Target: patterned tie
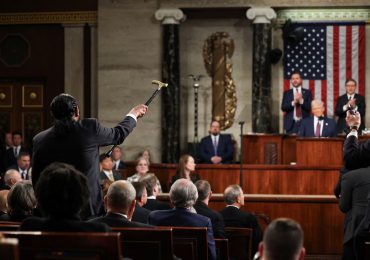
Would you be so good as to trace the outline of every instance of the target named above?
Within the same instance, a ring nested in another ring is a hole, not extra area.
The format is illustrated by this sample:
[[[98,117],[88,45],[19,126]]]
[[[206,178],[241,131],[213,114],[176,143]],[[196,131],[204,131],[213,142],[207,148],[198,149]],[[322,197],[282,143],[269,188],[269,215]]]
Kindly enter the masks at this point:
[[[301,107],[300,104],[296,104],[295,107],[296,111],[295,109],[295,115],[297,119],[301,119],[302,115],[301,111]],[[295,88],[297,93],[299,93],[298,88]]]
[[[217,145],[218,147],[217,141],[217,137],[214,137],[213,141],[214,153],[216,156],[217,154]]]
[[[14,155],[17,159],[18,155],[18,148],[16,147],[14,147]]]
[[[26,180],[26,172],[24,171],[22,171],[21,176],[23,180]]]
[[[316,126],[315,135],[316,137],[320,137],[320,135],[321,125],[319,121],[318,121]]]

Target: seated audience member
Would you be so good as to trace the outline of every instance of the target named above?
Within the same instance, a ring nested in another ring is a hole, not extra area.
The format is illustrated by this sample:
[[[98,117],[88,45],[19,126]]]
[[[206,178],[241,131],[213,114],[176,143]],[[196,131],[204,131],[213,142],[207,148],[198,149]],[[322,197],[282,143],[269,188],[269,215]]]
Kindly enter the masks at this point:
[[[198,193],[195,185],[190,181],[186,179],[178,179],[172,186],[170,190],[170,198],[171,202],[175,207],[174,209],[154,211],[149,214],[148,222],[152,225],[159,226],[169,226],[192,227],[207,227],[208,239],[209,259],[216,259],[215,245],[212,227],[210,219],[206,217],[193,213],[190,209],[192,208],[196,201],[198,197]]]
[[[350,214],[350,217],[348,217],[348,222],[345,227],[344,233],[343,248],[343,252],[342,259],[355,259],[355,254],[353,246],[354,240],[355,232],[365,215],[366,211],[367,203],[367,197],[370,191],[370,176],[369,172],[370,168],[362,168],[355,170],[351,171],[343,175],[341,181],[341,191],[339,203],[340,210],[347,215]]]
[[[178,165],[176,174],[172,178],[171,185],[177,180],[181,178],[184,178],[190,180],[194,183],[199,180],[200,180],[200,178],[199,174],[195,173],[194,172],[196,164],[195,163],[194,159],[191,155],[185,154],[180,157]]]
[[[157,200],[156,197],[159,193],[158,186],[158,181],[157,177],[153,174],[149,173],[140,178],[139,181],[144,183],[147,191],[147,203],[143,205],[143,207],[151,211],[156,210],[170,209],[169,205],[163,202]]]
[[[23,146],[22,143],[23,140],[22,135],[20,132],[14,132],[12,133],[13,143],[13,147],[12,147],[7,150],[6,151],[6,167],[10,167],[17,164],[17,159],[20,153],[25,152],[29,152],[28,149]]]
[[[202,139],[199,146],[199,150],[200,162],[204,163],[215,164],[223,164],[232,163],[233,157],[233,143],[230,135],[220,134],[220,123],[217,121],[212,121],[210,125],[210,135],[203,138]]]
[[[16,170],[14,169],[10,169],[5,172],[4,179],[5,189],[9,189],[14,185],[22,180],[20,173]]]
[[[7,197],[8,210],[7,215],[1,215],[0,220],[5,221],[13,221],[20,222],[27,218],[31,217],[33,215],[33,211],[36,206],[36,200],[31,181],[22,181],[17,183],[11,188]]]
[[[99,158],[100,165],[101,167],[100,178],[100,182],[103,183],[103,181],[107,179],[111,181],[123,180],[121,173],[116,171],[113,171],[112,169],[113,165],[112,158],[110,157],[106,157],[105,154],[101,154]]]
[[[8,169],[13,169],[17,170],[20,174],[21,178],[24,180],[31,180],[31,163],[30,154],[27,152],[20,152],[17,158],[17,163],[9,167]]]
[[[259,245],[259,252],[260,260],[303,260],[305,255],[305,248],[303,247],[304,239],[304,235],[303,231],[301,227],[298,223],[291,219],[284,218],[280,218],[274,220],[269,224],[264,233],[263,240]]]
[[[121,159],[122,155],[122,150],[120,146],[115,146],[112,151],[111,156],[113,163],[113,170],[121,170],[126,168],[125,164],[124,163]]]
[[[221,214],[224,220],[225,227],[232,227],[249,228],[253,229],[252,238],[253,238],[252,245],[253,255],[258,249],[258,244],[262,238],[262,232],[257,220],[255,216],[245,211],[239,210],[244,204],[244,196],[243,191],[239,185],[230,185],[225,189],[224,194],[224,200],[227,205],[224,209],[220,211]]]
[[[149,171],[149,167],[150,163],[149,162],[146,158],[142,157],[140,157],[137,161],[136,169],[136,173],[133,175],[127,178],[127,181],[131,182],[131,183],[139,181],[140,178],[146,175]],[[157,180],[157,182],[159,193],[162,193],[162,189],[159,180]]]
[[[131,221],[132,216],[135,209],[135,205],[136,203],[135,199],[136,193],[134,188],[130,182],[122,180],[115,182],[111,184],[108,190],[107,194],[104,198],[104,203],[107,210],[107,215],[90,220],[88,222],[100,223],[104,223],[111,227],[151,227],[142,223]]]
[[[352,114],[347,111],[346,121],[351,131],[350,131],[345,140],[343,147],[343,156],[344,166],[349,170],[351,170],[368,167],[370,166],[370,141],[369,139],[363,142],[358,142],[358,130],[361,125],[361,116],[359,112]]]
[[[134,182],[132,184],[136,191],[136,201],[135,210],[132,217],[132,221],[134,221],[142,223],[147,223],[148,221],[148,216],[150,212],[151,211],[143,207],[147,202],[147,191],[144,183],[142,182]]]
[[[209,200],[212,194],[211,187],[208,181],[202,180],[200,180],[195,183],[198,193],[198,198],[194,206],[194,208],[198,214],[208,217],[211,221],[214,234],[215,237],[220,238],[225,238],[224,226],[224,222],[221,214],[216,211],[215,211],[208,207]]]
[[[336,124],[334,120],[329,118],[324,115],[325,110],[324,103],[320,100],[314,99],[311,104],[311,109],[312,115],[302,120],[299,130],[298,135],[301,137],[336,137],[337,135],[336,128]]]
[[[337,126],[337,133],[341,133],[345,132],[348,133],[349,129],[346,123],[346,115],[347,111],[351,109],[355,111],[358,111],[364,123],[366,105],[364,97],[356,93],[356,88],[357,82],[353,79],[346,79],[345,85],[346,93],[339,97],[336,104],[335,113],[338,117]],[[364,125],[360,125],[359,130],[360,134],[364,128]]]
[[[10,148],[13,148],[13,136],[11,132],[6,132],[5,135],[4,139],[5,147],[6,150]]]
[[[90,223],[81,221],[80,216],[81,211],[88,206],[90,196],[87,178],[81,172],[77,170],[71,165],[63,163],[52,163],[42,171],[35,188],[35,192],[38,205],[46,218],[41,218],[31,217],[24,220],[21,225],[20,230],[25,231],[56,231],[96,232],[107,232],[111,230],[107,225],[99,223]]]
[[[9,191],[10,190],[0,190],[0,216],[5,215],[3,214],[7,214],[8,209],[7,198]]]

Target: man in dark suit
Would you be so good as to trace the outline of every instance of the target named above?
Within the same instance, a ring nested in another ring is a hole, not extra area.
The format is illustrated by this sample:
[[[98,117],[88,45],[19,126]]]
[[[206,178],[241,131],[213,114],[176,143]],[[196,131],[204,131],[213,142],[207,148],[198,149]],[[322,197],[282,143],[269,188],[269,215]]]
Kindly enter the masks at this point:
[[[52,163],[44,169],[39,177],[35,190],[38,205],[42,212],[45,218],[29,217],[22,222],[19,230],[26,231],[41,231],[64,232],[69,232],[73,231],[80,232],[108,232],[112,230],[107,225],[99,223],[89,223],[82,221],[79,216],[82,209],[88,204],[89,198],[89,192],[88,181],[86,177],[72,166],[64,163]]]
[[[132,216],[135,209],[136,199],[135,201],[136,192],[134,188],[130,182],[122,180],[120,180],[111,184],[108,190],[107,194],[104,198],[104,203],[108,213],[104,216],[93,219],[88,222],[100,223],[104,223],[111,227],[152,227],[142,223],[131,221]]]
[[[336,129],[336,125],[334,120],[327,117],[324,114],[325,109],[324,104],[321,100],[313,100],[311,103],[312,113],[313,115],[302,120],[300,126],[298,134],[301,137],[336,137],[337,135]]]
[[[214,234],[214,237],[221,238],[225,238],[224,225],[223,219],[221,214],[215,211],[208,207],[209,200],[212,194],[211,187],[208,181],[202,180],[200,180],[195,183],[198,193],[198,198],[194,206],[194,208],[198,214],[208,217],[211,221]]]
[[[252,254],[256,253],[258,249],[258,245],[262,238],[262,232],[257,220],[255,216],[245,211],[239,210],[244,204],[244,196],[243,191],[239,185],[230,185],[225,189],[224,194],[224,200],[227,205],[224,209],[220,211],[220,212],[224,219],[225,227],[233,227],[250,228],[253,230],[252,235]]]
[[[208,239],[208,243],[209,259],[216,259],[215,241],[214,240],[212,225],[210,219],[201,215],[193,213],[191,210],[197,199],[198,195],[197,190],[195,186],[190,180],[184,179],[179,179],[171,186],[170,193],[170,199],[175,208],[168,210],[162,210],[154,211],[149,214],[148,223],[152,225],[159,226],[170,226],[193,227],[207,227]]]
[[[29,150],[25,147],[22,144],[23,140],[22,135],[20,132],[14,132],[12,133],[13,143],[13,147],[8,148],[6,151],[6,166],[7,168],[17,163],[17,159],[20,153],[24,152],[28,152],[29,154]]]
[[[99,147],[114,144],[119,144],[123,142],[136,125],[136,120],[147,112],[147,106],[143,105],[139,105],[133,108],[119,124],[113,128],[107,128],[102,126],[96,119],[90,118],[80,120],[80,114],[77,102],[70,94],[60,94],[54,98],[51,104],[51,111],[55,121],[54,126],[36,135],[33,140],[33,162],[32,183],[36,185],[40,174],[43,169],[52,162],[58,161],[68,163],[75,166],[79,170],[85,174],[89,182],[90,194],[90,212],[84,213],[87,215],[98,215],[103,212],[102,194],[99,182]]]
[[[113,182],[113,181],[122,180],[123,178],[120,172],[116,171],[112,169],[113,165],[113,162],[111,157],[107,157],[104,153],[99,156],[99,160],[101,169],[100,176],[100,182],[103,183],[104,183],[105,180],[109,180]]]
[[[134,221],[147,224],[146,223],[148,222],[148,217],[151,211],[143,207],[147,202],[147,191],[144,183],[142,182],[133,182],[132,184],[136,191],[136,201],[135,210],[132,217],[132,221]]]
[[[172,208],[166,203],[157,200],[156,198],[159,192],[158,186],[157,184],[158,180],[156,176],[152,173],[148,173],[139,179],[140,182],[143,182],[146,188],[147,192],[147,200],[146,204],[143,205],[144,208],[150,210],[150,211],[159,210],[164,210]]]
[[[125,164],[124,163],[121,159],[122,155],[122,150],[120,146],[115,146],[113,150],[112,151],[111,156],[113,163],[113,170],[121,170],[126,168]]]
[[[370,191],[370,168],[361,168],[347,173],[342,176],[341,185],[341,194],[339,204],[340,209],[343,213],[347,213],[351,210],[351,217],[346,227],[344,232],[343,249],[343,259],[355,259],[355,256],[353,248],[353,241],[356,229],[360,224],[365,215],[367,204],[367,198]]]
[[[30,160],[31,162],[30,155],[28,152],[20,152],[18,156],[16,164],[8,168],[9,169],[14,169],[18,171],[20,175],[23,180],[30,180],[31,178],[31,165]]]
[[[309,116],[311,111],[311,107],[312,95],[310,90],[305,89],[301,86],[302,82],[300,73],[296,71],[291,74],[291,79],[292,89],[286,90],[283,94],[283,98],[281,106],[281,110],[285,113],[284,118],[284,130],[286,134],[294,134],[298,133],[299,128],[301,120]]]
[[[357,84],[354,79],[347,79],[345,83],[346,93],[339,97],[338,97],[336,105],[335,112],[336,116],[338,116],[337,125],[337,133],[348,132],[349,130],[345,120],[346,116],[346,112],[351,109],[360,113],[361,117],[361,121],[364,122],[365,112],[366,106],[364,97],[356,93],[356,88]],[[360,134],[365,127],[363,123],[359,129]]]
[[[344,166],[349,170],[353,170],[355,169],[369,167],[370,165],[370,140],[366,140],[365,142],[358,143],[358,130],[361,124],[361,117],[360,113],[356,111],[353,115],[348,110],[347,113],[346,122],[350,129],[350,131],[348,134],[343,146],[343,154]]]
[[[210,135],[203,138],[200,143],[199,150],[200,161],[203,163],[216,164],[227,163],[231,163],[233,160],[234,152],[232,140],[230,135],[226,135],[220,134],[220,123],[217,121],[212,121],[210,125]]]

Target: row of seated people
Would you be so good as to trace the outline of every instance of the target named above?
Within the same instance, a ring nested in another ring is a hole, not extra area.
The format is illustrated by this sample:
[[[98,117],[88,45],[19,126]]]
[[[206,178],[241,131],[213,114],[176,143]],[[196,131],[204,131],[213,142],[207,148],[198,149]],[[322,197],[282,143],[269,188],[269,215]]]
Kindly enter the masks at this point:
[[[104,199],[107,214],[82,223],[79,218],[80,211],[84,209],[88,200],[89,194],[86,178],[71,166],[59,163],[54,163],[44,170],[33,194],[32,184],[28,181],[22,181],[14,185],[7,195],[8,212],[0,217],[1,220],[22,221],[21,230],[56,231],[70,230],[81,231],[106,231],[111,230],[103,223],[113,226],[149,227],[147,225],[160,226],[202,226],[208,228],[209,250],[212,260],[215,256],[213,228],[217,237],[224,237],[222,219],[224,219],[226,226],[248,227],[253,229],[253,251],[257,251],[258,243],[261,239],[261,230],[255,217],[250,214],[239,209],[244,203],[243,192],[239,186],[233,185],[225,189],[225,200],[228,205],[220,214],[211,210],[207,206],[211,193],[210,184],[205,181],[197,181],[200,196],[198,200],[198,189],[192,182],[186,179],[179,179],[171,186],[170,197],[175,209],[170,209],[170,205],[164,205],[168,210],[157,210],[160,203],[156,202],[152,212],[141,220],[135,216],[136,208],[147,205],[152,205],[149,198],[145,204],[145,192],[149,197],[158,190],[155,175],[149,174],[141,182],[134,184],[138,191],[138,193],[129,181],[116,181],[111,184]],[[46,218],[40,218],[32,217],[36,205]],[[138,204],[135,199],[136,194],[142,195],[137,197]],[[131,221],[131,219],[146,223]],[[209,217],[202,216],[200,212]],[[200,210],[197,215],[195,210]],[[214,220],[213,224],[209,218]]]
[[[209,255],[211,259],[216,259],[213,229],[210,218],[195,213],[195,209],[207,209],[207,203],[211,194],[209,183],[205,181],[198,181],[196,186],[190,181],[186,179],[179,179],[171,186],[170,197],[175,209],[152,211],[147,218],[148,224],[132,221],[136,205],[136,191],[132,184],[126,181],[117,181],[110,185],[104,200],[107,211],[107,215],[85,221],[80,221],[79,214],[87,204],[89,196],[89,191],[86,178],[71,166],[63,163],[54,163],[45,169],[41,176],[33,194],[31,182],[23,181],[13,186],[8,195],[9,210],[8,216],[12,216],[14,212],[23,213],[24,217],[20,229],[24,231],[75,231],[106,232],[111,231],[110,227],[138,227],[171,226],[207,227]],[[261,232],[255,219],[247,213],[238,212],[240,207],[244,202],[242,189],[238,186],[233,184],[225,190],[225,201],[230,205],[219,214],[215,212],[212,213],[217,215],[218,236],[222,237],[222,217],[224,217],[225,223],[234,222],[236,226],[243,225],[249,218],[254,224],[252,237],[258,238],[257,242],[261,241]],[[37,204],[44,216],[43,218],[30,216],[36,204],[37,197]],[[135,184],[142,196],[137,200],[142,201],[145,193],[144,185]],[[197,186],[200,194],[202,201],[198,200]],[[29,201],[31,205],[23,204]],[[19,201],[20,197],[24,201]],[[244,217],[243,221],[238,221]]]

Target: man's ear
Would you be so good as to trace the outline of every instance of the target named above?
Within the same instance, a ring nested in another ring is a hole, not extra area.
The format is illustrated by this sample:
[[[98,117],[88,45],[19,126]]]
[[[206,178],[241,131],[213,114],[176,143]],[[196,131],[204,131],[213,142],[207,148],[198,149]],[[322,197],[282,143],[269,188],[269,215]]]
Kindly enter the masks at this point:
[[[305,253],[305,249],[306,248],[302,247],[300,252],[299,255],[299,260],[304,260]]]
[[[131,221],[133,214],[135,210],[136,200],[134,199],[131,204],[127,214],[127,218]]]
[[[258,249],[259,259],[262,259],[263,255],[263,242],[260,242],[258,246]]]

